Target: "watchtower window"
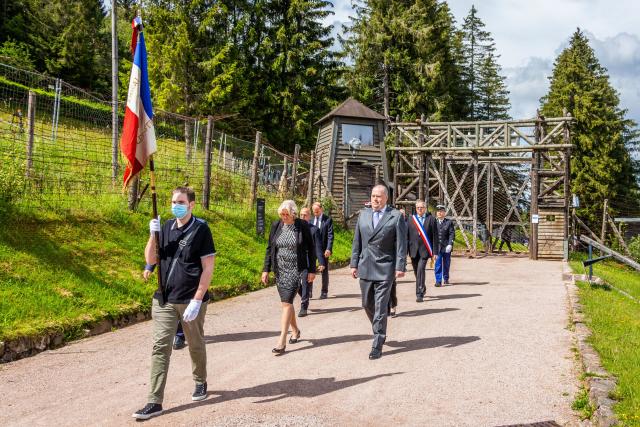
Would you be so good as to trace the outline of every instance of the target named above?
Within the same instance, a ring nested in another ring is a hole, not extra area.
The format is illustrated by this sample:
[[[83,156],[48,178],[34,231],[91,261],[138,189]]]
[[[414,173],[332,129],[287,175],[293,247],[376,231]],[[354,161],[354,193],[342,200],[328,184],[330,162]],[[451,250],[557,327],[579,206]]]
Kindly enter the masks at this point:
[[[360,140],[362,146],[370,146],[374,145],[373,130],[373,126],[367,125],[343,124],[341,125],[342,133],[342,144],[348,144],[354,137]]]

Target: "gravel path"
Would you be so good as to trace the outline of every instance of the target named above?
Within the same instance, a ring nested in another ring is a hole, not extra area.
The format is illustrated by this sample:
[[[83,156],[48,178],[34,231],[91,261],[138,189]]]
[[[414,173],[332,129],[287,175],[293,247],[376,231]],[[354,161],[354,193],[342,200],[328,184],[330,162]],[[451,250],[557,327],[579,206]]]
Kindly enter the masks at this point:
[[[150,420],[146,425],[259,425],[263,426],[338,425],[450,425],[489,426],[546,422],[562,424],[575,422],[570,408],[576,388],[574,368],[561,263],[504,257],[477,259],[452,259],[452,285],[435,289],[431,274],[425,303],[416,303],[412,272],[398,284],[399,316],[389,320],[388,338],[380,360],[371,361],[367,358],[371,343],[371,328],[360,305],[359,287],[345,269],[333,271],[329,300],[311,300],[311,315],[300,320],[302,342],[287,347],[287,353],[277,358],[270,353],[278,335],[280,304],[274,287],[211,305],[205,323],[208,344],[209,398],[202,402],[191,402],[192,383],[187,349],[173,353],[164,404],[166,415]],[[136,425],[130,414],[146,403],[151,341],[151,322],[145,322],[118,331],[82,340],[57,350],[0,366],[0,425],[114,425]],[[318,283],[314,297],[320,296]]]

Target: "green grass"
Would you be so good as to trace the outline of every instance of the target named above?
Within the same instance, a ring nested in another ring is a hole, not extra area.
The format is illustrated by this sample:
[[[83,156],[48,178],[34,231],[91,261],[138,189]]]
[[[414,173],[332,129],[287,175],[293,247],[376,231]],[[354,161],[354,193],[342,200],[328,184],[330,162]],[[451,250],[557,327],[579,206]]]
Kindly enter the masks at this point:
[[[640,304],[612,289],[602,286],[592,286],[585,282],[578,282],[580,300],[584,308],[587,325],[593,334],[589,340],[599,354],[606,370],[618,378],[618,384],[613,396],[621,401],[613,408],[624,426],[640,426]],[[625,291],[636,298],[640,298],[640,273],[625,266],[612,261],[606,261],[594,264],[594,274],[613,286]],[[574,255],[570,263],[574,271],[578,273],[584,272],[581,262],[582,256]]]
[[[148,235],[148,215],[118,210],[104,210],[102,214],[89,216],[76,212],[72,215],[37,212],[12,212],[10,217],[4,217],[0,229],[0,341],[23,336],[32,336],[51,331],[63,332],[68,340],[82,335],[82,329],[92,322],[125,314],[149,310],[156,280],[145,283],[141,276],[144,263],[143,251]],[[214,294],[230,296],[263,287],[259,282],[266,245],[265,239],[255,236],[255,214],[239,205],[235,212],[222,215],[210,212],[196,211],[196,215],[203,217],[210,223],[217,251],[216,266],[211,289]],[[350,257],[351,234],[337,229],[333,262],[345,261]],[[268,220],[274,220],[278,200],[270,199],[267,203]]]
[[[594,411],[594,409],[590,402],[587,390],[583,386],[579,391],[575,398],[574,402],[572,404],[572,409],[578,411],[582,420],[586,419],[590,419]]]

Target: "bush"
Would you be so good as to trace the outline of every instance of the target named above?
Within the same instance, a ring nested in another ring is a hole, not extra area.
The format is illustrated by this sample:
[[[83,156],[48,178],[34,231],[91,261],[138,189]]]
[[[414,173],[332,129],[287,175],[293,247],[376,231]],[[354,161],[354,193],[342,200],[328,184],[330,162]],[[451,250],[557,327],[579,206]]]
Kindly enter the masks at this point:
[[[630,241],[628,245],[632,257],[635,261],[640,262],[640,235],[633,237]]]

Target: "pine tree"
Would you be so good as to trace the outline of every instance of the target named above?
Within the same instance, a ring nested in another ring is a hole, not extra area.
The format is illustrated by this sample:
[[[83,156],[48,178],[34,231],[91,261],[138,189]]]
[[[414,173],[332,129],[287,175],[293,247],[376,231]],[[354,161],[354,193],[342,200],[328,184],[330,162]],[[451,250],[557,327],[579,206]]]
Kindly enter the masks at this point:
[[[506,78],[500,75],[500,67],[492,53],[490,51],[479,65],[478,70],[479,79],[476,94],[478,101],[475,120],[506,120],[510,118],[508,112],[510,104],[508,91],[505,82]]]
[[[501,69],[497,61],[496,48],[490,32],[485,30],[485,25],[477,15],[477,9],[473,6],[465,19],[461,31],[461,61],[464,89],[468,93],[469,101],[468,115],[466,118],[472,120],[486,120],[505,119],[509,118],[508,112],[510,104],[505,82],[506,78],[500,75]]]
[[[610,84],[606,69],[601,66],[585,35],[578,28],[571,38],[569,45],[555,60],[549,91],[541,100],[543,114],[547,116],[560,116],[565,108],[576,120],[572,128],[572,140],[573,144],[571,169],[572,191],[580,197],[580,207],[578,214],[591,225],[600,224],[604,199],[609,199],[612,206],[634,203],[636,210],[639,202],[637,183],[634,178],[634,166],[630,156],[630,150],[636,150],[640,145],[634,128],[636,124],[625,118],[626,110],[620,109],[618,93]]]
[[[409,120],[424,114],[435,120],[455,119],[460,117],[466,103],[460,84],[460,70],[456,63],[456,35],[453,19],[447,4],[432,0],[372,0],[356,5],[356,15],[349,26],[345,28],[347,37],[342,40],[344,54],[353,64],[347,75],[347,84],[352,95],[369,105],[380,109],[390,116],[400,115]]]

